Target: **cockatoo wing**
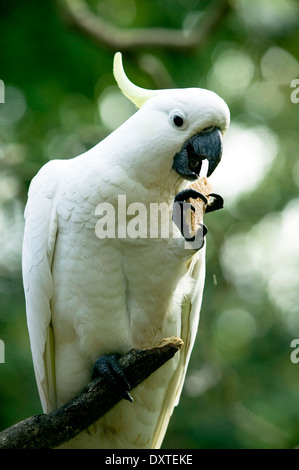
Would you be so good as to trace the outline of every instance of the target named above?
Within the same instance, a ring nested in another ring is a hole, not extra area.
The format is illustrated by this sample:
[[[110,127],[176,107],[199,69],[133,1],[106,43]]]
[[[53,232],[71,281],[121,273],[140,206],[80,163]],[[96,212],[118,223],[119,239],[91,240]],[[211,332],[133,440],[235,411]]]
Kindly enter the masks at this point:
[[[189,265],[188,274],[193,284],[192,293],[183,299],[182,308],[182,323],[181,338],[184,344],[179,353],[180,357],[179,363],[176,371],[168,387],[168,390],[153,437],[152,446],[153,449],[159,449],[161,445],[168,426],[169,421],[174,407],[178,404],[183,386],[191,353],[194,345],[198,327],[205,277],[205,245],[191,260]]]
[[[53,281],[51,271],[51,265],[54,253],[57,230],[57,217],[53,201],[57,179],[55,175],[55,167],[58,161],[52,161],[43,167],[38,174],[32,181],[29,191],[28,200],[25,211],[25,227],[23,243],[23,253],[22,257],[23,279],[26,301],[27,320],[36,379],[44,412],[48,412],[56,408],[54,348],[53,333],[51,323],[51,308],[50,304],[53,293]]]

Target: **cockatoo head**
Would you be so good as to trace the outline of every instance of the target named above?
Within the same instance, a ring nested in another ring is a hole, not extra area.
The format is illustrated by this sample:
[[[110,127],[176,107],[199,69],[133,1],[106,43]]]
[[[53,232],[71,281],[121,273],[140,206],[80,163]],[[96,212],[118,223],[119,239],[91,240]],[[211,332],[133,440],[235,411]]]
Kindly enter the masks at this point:
[[[143,135],[151,136],[151,146],[148,150],[150,154],[153,149],[160,159],[152,162],[148,160],[143,162],[147,172],[151,173],[153,167],[164,178],[167,173],[174,171],[182,178],[190,181],[195,180],[200,176],[206,176],[200,174],[203,160],[207,159],[208,163],[207,177],[211,175],[221,160],[222,152],[222,138],[229,125],[230,115],[228,105],[215,93],[205,89],[196,88],[157,90],[147,90],[133,84],[126,75],[123,68],[121,53],[117,52],[114,59],[114,76],[123,94],[139,108],[138,115],[138,121],[142,129]]]

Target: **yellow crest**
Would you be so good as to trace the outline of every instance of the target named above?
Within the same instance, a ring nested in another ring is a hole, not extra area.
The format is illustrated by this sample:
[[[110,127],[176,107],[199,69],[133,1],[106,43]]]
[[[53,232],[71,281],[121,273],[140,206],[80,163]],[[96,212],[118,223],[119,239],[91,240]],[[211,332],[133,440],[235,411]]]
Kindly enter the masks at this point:
[[[137,108],[141,108],[145,103],[148,100],[158,94],[158,91],[144,89],[133,84],[128,78],[124,70],[122,60],[122,55],[119,51],[114,55],[113,73],[116,81],[119,87],[122,92]]]

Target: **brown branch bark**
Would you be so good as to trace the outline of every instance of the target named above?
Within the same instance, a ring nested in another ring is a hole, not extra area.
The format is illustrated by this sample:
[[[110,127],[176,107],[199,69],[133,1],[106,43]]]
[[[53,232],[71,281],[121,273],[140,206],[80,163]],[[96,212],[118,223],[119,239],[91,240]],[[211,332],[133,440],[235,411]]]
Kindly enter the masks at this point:
[[[50,414],[42,414],[33,416],[10,427],[0,433],[0,449],[47,449],[56,447],[74,437],[93,423],[102,416],[122,399],[119,389],[114,389],[104,377],[99,377],[89,383],[81,393],[56,411]],[[173,357],[183,344],[182,340],[175,337],[165,339],[153,348],[139,350],[133,349],[118,360],[132,389],[138,385],[166,362]]]
[[[162,28],[143,28],[121,29],[115,26],[94,13],[83,0],[58,0],[58,4],[61,6],[63,15],[70,27],[82,33],[98,45],[102,46],[105,45],[114,50],[121,50],[122,51],[145,47],[165,47],[177,50],[191,50],[197,48],[202,45],[209,35],[218,28],[230,10],[230,0],[219,0],[212,5],[203,16],[202,20],[196,30],[188,34],[181,30]]]

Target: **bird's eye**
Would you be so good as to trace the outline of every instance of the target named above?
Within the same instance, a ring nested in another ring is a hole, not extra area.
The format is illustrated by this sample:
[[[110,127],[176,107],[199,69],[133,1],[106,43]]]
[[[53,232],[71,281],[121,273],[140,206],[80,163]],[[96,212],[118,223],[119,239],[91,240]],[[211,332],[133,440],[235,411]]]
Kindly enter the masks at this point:
[[[174,127],[181,130],[185,128],[187,123],[187,119],[185,115],[181,112],[177,111],[173,111],[170,115],[170,121],[173,126]]]
[[[176,126],[177,127],[182,127],[184,124],[184,120],[181,115],[176,115],[174,116],[173,117],[173,122]]]

